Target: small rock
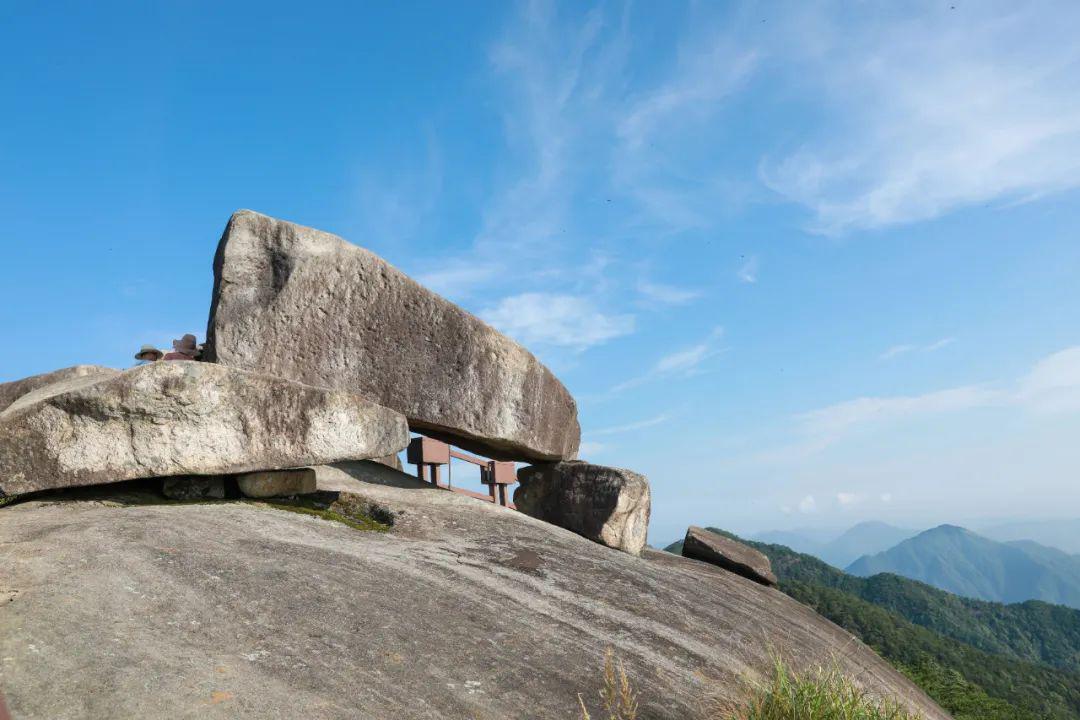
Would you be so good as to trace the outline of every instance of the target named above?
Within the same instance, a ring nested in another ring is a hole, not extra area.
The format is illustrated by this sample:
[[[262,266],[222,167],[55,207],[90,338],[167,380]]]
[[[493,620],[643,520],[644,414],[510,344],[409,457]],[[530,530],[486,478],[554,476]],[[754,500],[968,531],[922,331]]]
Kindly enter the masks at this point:
[[[237,478],[240,491],[247,497],[256,498],[264,498],[308,494],[316,492],[316,472],[310,468],[301,468],[278,471],[267,471],[241,474]]]
[[[531,516],[572,531],[592,540],[638,556],[646,543],[651,504],[650,486],[646,477],[628,470],[591,464],[583,461],[565,461],[557,463],[529,466],[518,471],[519,486],[514,495],[514,504],[518,510]]]
[[[777,579],[771,569],[771,564],[767,556],[756,550],[734,540],[696,526],[692,526],[688,528],[684,541],[682,553],[684,557],[692,558],[709,563],[764,585],[771,586],[777,584]]]
[[[184,501],[204,499],[223,499],[225,495],[224,478],[216,476],[182,476],[163,479],[162,491],[165,496],[171,499]]]

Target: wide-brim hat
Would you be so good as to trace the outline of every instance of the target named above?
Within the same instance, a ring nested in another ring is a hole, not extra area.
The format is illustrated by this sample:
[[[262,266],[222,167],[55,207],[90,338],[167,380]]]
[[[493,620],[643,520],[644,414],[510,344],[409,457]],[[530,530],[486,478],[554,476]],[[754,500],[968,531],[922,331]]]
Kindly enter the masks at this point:
[[[153,355],[155,359],[160,359],[163,357],[164,353],[155,346],[144,344],[134,358],[138,360],[144,359],[143,355]]]
[[[174,349],[178,352],[185,354],[193,354],[197,353],[197,344],[195,336],[191,334],[186,334],[179,340],[174,340],[172,344]]]

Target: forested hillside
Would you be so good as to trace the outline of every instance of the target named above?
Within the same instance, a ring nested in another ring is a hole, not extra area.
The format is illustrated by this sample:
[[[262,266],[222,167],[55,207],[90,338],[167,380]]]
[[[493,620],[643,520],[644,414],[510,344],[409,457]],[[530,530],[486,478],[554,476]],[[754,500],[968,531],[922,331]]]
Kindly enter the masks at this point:
[[[811,556],[797,553],[784,546],[747,542],[770,557],[782,590],[856,635],[916,681],[959,720],[1065,720],[1080,717],[1080,611],[1038,602],[1010,605],[966,599],[899,576],[881,575],[865,578],[850,576]],[[680,553],[682,543],[673,543],[668,549]]]

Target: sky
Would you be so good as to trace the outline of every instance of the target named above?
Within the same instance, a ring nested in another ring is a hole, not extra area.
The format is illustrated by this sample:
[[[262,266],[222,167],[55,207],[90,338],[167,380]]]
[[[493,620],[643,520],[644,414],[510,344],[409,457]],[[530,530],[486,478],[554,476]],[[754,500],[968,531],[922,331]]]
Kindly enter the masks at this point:
[[[1080,4],[1071,2],[745,3],[241,3],[35,3],[0,1],[0,215],[1,382],[82,362],[127,367],[138,345],[206,331],[215,247],[230,213],[243,207],[333,232],[369,249],[523,343],[555,371],[579,401],[584,459],[646,473],[654,492],[650,542],[666,544],[693,522],[748,533],[774,528],[841,527],[871,518],[912,527],[1012,518],[1080,516],[1080,43]]]

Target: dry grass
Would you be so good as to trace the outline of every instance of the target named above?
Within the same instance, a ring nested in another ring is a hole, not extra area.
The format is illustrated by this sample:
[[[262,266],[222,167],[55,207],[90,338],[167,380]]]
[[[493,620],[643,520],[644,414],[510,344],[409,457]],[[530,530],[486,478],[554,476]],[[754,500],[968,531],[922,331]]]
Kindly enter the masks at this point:
[[[606,650],[603,671],[603,683],[599,694],[605,720],[636,720],[638,711],[637,696],[633,689],[628,676],[622,663],[616,660],[613,649]],[[593,720],[581,695],[579,693],[578,698],[581,709],[581,720]]]
[[[835,666],[821,668],[801,675],[794,672],[777,656],[768,682],[751,690],[746,700],[740,703],[714,703],[704,714],[710,720],[921,720],[921,716],[910,714],[894,703],[877,699],[856,685]],[[613,650],[609,649],[605,656],[597,720],[636,720],[638,716],[638,698],[622,663],[616,659]],[[593,720],[584,699],[578,694],[582,720]]]

